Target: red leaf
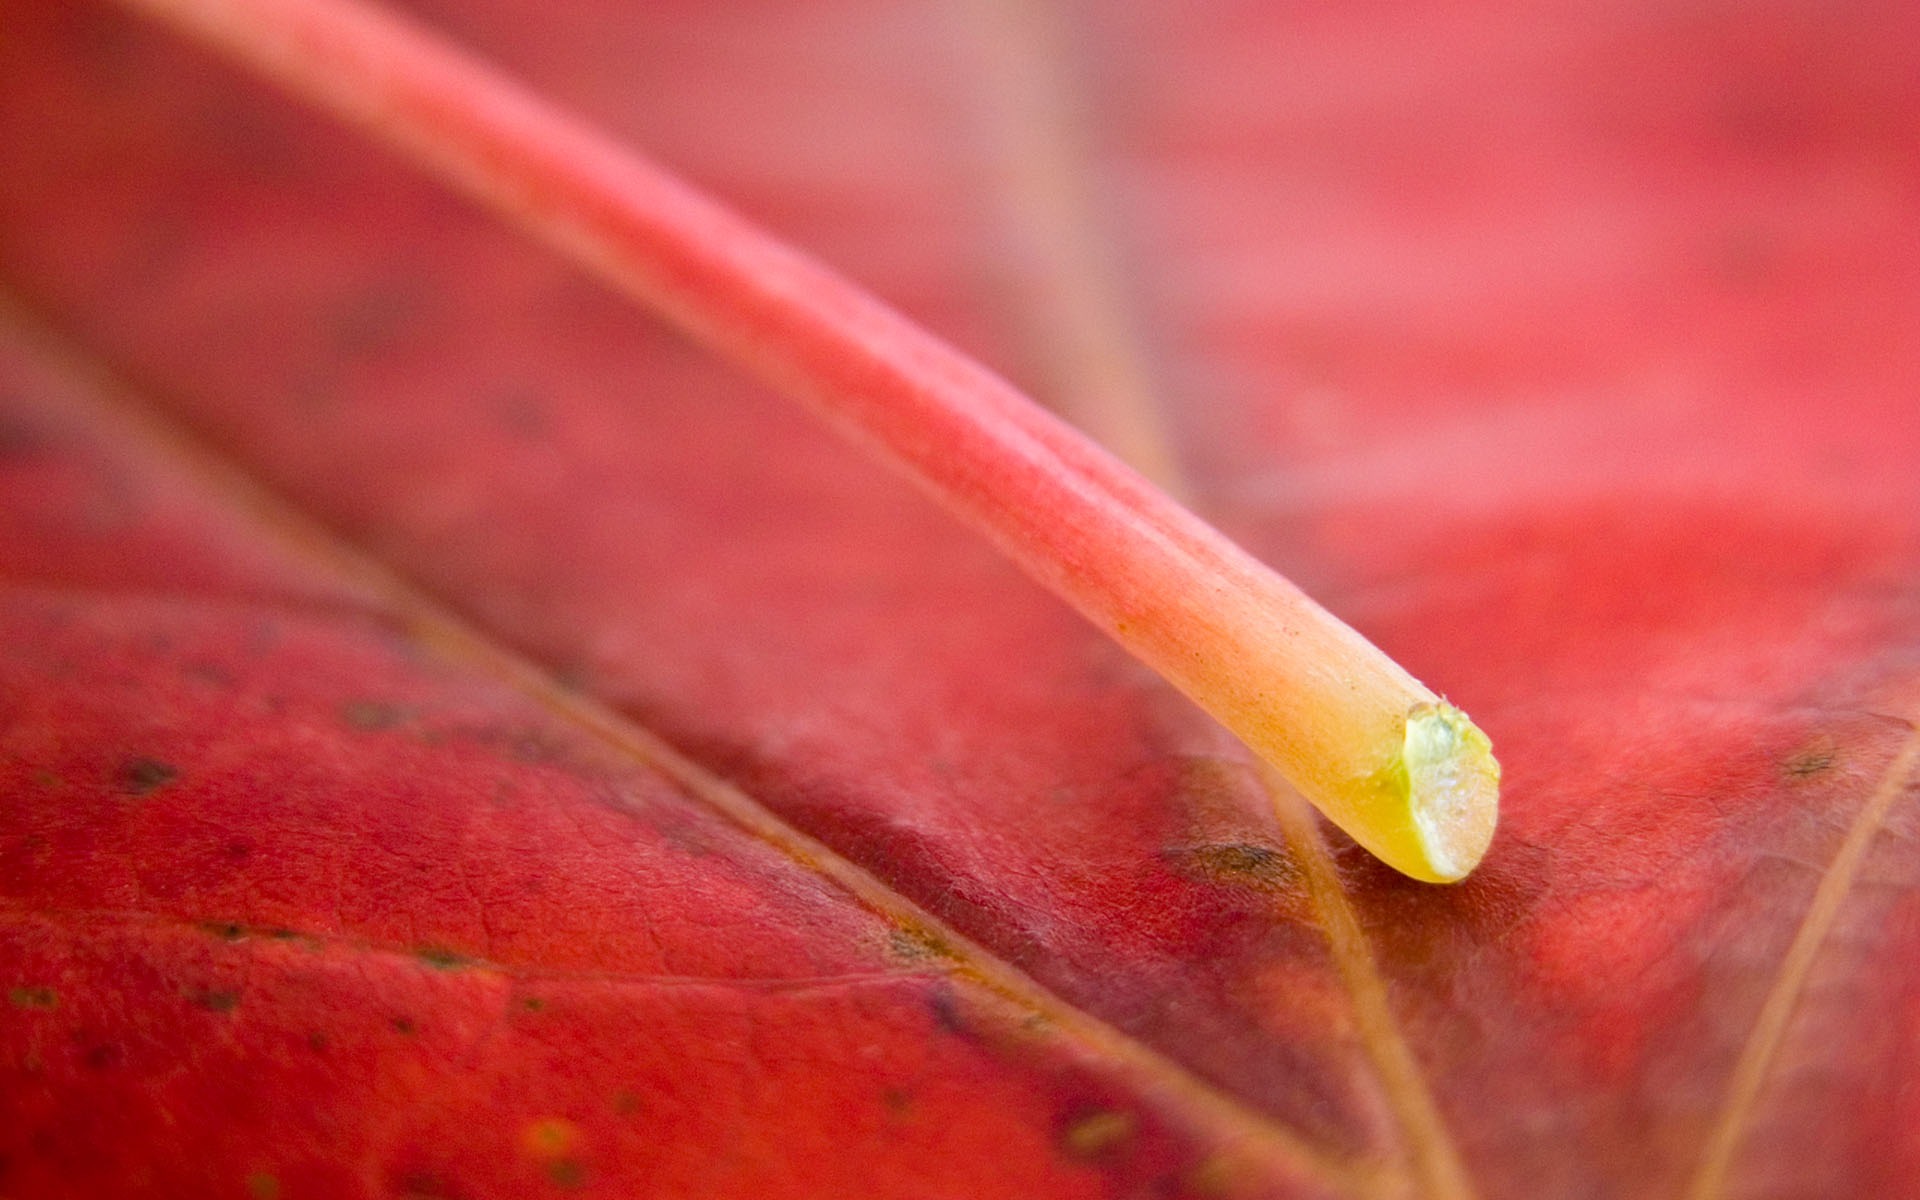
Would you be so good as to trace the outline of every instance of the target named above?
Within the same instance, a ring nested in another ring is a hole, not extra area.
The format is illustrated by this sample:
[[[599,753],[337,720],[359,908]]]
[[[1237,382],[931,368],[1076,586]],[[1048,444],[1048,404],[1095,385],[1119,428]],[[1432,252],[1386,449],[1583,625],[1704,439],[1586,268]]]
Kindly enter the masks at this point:
[[[1236,746],[893,478],[403,166],[149,28],[94,8],[7,0],[0,30],[0,273],[36,316],[4,318],[0,560],[5,562],[0,1062],[7,1192],[495,1193],[552,1186],[661,1194],[1086,1194],[1893,1195],[1920,1171],[1912,732],[1920,563],[1914,17],[1906,7],[1732,6],[1290,13],[1266,5],[1101,6],[1076,24],[1088,163],[1018,138],[1053,121],[1012,28],[858,5],[434,6],[441,26],[786,232],[1045,394],[1069,393],[1045,352],[1105,292],[1079,249],[1064,255],[1023,162],[1094,171],[1085,218],[1111,230],[1142,342],[1090,341],[1143,363],[1199,505],[1486,724],[1509,771],[1501,836],[1478,875],[1450,890],[1407,883],[1312,829],[1285,839]]]

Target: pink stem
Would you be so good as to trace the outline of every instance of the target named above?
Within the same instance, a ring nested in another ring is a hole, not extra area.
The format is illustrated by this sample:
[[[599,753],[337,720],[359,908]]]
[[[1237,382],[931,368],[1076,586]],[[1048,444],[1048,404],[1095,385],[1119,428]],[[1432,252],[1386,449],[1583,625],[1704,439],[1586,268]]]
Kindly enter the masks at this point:
[[[831,271],[429,31],[358,0],[124,0],[174,24],[382,138],[781,390],[802,399],[857,440],[874,447],[1024,567],[1255,746],[1339,823],[1381,854],[1354,797],[1397,768],[1408,712],[1437,699],[1377,649],[1129,468],[989,371]]]

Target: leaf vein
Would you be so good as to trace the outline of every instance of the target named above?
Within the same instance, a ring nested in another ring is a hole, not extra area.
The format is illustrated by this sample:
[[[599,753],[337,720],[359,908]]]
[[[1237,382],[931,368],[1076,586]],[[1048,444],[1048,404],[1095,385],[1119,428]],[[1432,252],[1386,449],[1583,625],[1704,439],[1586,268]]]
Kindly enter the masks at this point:
[[[1844,902],[1853,889],[1866,856],[1895,801],[1907,790],[1920,759],[1920,730],[1912,730],[1856,816],[1842,844],[1827,867],[1737,1059],[1721,1107],[1710,1128],[1698,1166],[1684,1194],[1688,1200],[1711,1200],[1724,1194],[1733,1163],[1817,959],[1828,940]]]
[[[929,943],[948,947],[951,975],[1033,1015],[1147,1097],[1151,1095],[1283,1178],[1306,1178],[1348,1196],[1369,1197],[1382,1191],[1375,1165],[1348,1161],[1292,1127],[1206,1080],[1153,1047],[1089,1014],[932,915],[875,875],[797,828],[636,721],[562,685],[544,667],[497,641],[378,560],[295,508],[233,460],[196,438],[84,349],[54,335],[9,292],[0,287],[0,327],[11,326],[35,352],[82,385],[94,418],[122,440],[198,484],[285,548],[370,597],[396,629],[424,649],[506,685],[546,712],[661,775],[684,795],[806,870],[832,884],[861,909]]]

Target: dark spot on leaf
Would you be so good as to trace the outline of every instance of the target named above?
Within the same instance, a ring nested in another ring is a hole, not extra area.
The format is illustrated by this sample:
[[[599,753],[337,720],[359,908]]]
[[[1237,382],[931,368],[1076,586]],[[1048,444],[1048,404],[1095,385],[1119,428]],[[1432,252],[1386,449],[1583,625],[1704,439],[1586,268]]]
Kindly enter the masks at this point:
[[[417,1032],[417,1026],[413,1020],[403,1016],[392,1018],[390,1023],[394,1031],[404,1036],[412,1036]]]
[[[315,1053],[325,1053],[329,1047],[331,1041],[324,1032],[316,1030],[308,1033],[306,1043],[309,1049]]]
[[[702,823],[702,819],[686,807],[662,805],[639,793],[603,781],[595,783],[594,801],[627,815],[638,814],[668,845],[690,857],[698,858],[711,857],[716,851],[710,827]]]
[[[1805,778],[1820,774],[1830,769],[1837,760],[1837,753],[1829,744],[1808,749],[1788,759],[1784,765],[1785,773],[1794,778]]]
[[[162,761],[143,757],[138,757],[129,760],[120,767],[116,777],[117,783],[122,791],[137,796],[144,796],[174,781],[180,775],[177,768]]]
[[[225,851],[228,858],[235,861],[242,861],[250,857],[252,850],[252,842],[245,840],[233,840],[226,845]]]
[[[420,1171],[410,1171],[396,1177],[394,1190],[402,1200],[445,1200],[458,1194],[450,1183],[430,1172]]]
[[[574,1155],[582,1140],[581,1131],[572,1121],[560,1116],[547,1116],[530,1121],[521,1131],[519,1141],[523,1151],[540,1162],[549,1180],[558,1186],[571,1189],[582,1186],[586,1178],[586,1169]]]
[[[380,701],[366,700],[352,700],[342,704],[340,710],[341,719],[351,728],[368,732],[392,729],[403,723],[409,717],[407,710],[397,705]]]
[[[267,936],[275,940],[291,940],[301,936],[295,931],[283,928],[276,928],[267,931]]]
[[[965,1035],[968,1031],[964,1017],[960,1010],[958,998],[953,987],[944,980],[937,980],[931,988],[928,999],[929,1008],[936,1025],[945,1032],[956,1035]]]
[[[911,927],[901,927],[889,932],[888,949],[896,957],[909,962],[916,962],[934,959],[951,959],[955,955],[949,943],[939,935],[927,930]]]
[[[449,949],[439,946],[425,946],[416,951],[416,957],[429,966],[441,970],[457,969],[464,966],[469,962],[467,958]]]
[[[881,1097],[882,1103],[889,1113],[895,1116],[907,1116],[913,1108],[913,1095],[904,1088],[890,1087],[883,1090]]]
[[[11,988],[8,994],[10,1004],[15,1008],[50,1010],[58,1007],[58,995],[53,988],[41,986],[23,986]]]
[[[616,1113],[622,1115],[632,1115],[638,1112],[640,1108],[639,1097],[630,1090],[623,1089],[615,1093],[613,1100],[613,1108]]]
[[[538,1012],[544,1010],[545,1004],[543,998],[530,996],[522,999],[520,1003],[521,1008],[528,1012]]]
[[[56,772],[40,769],[33,772],[31,777],[34,784],[41,788],[51,790],[60,788],[64,786],[64,781]]]
[[[255,1172],[248,1175],[246,1182],[248,1195],[255,1200],[277,1200],[281,1193],[280,1184],[276,1176],[266,1172]]]
[[[1166,854],[1183,872],[1210,882],[1277,892],[1295,890],[1301,882],[1299,870],[1291,856],[1279,849],[1250,843],[1225,843],[1170,848]]]
[[[569,1158],[559,1158],[545,1164],[545,1170],[548,1177],[556,1186],[568,1189],[574,1189],[584,1186],[586,1179],[586,1171],[583,1165],[577,1160]]]
[[[559,1116],[547,1116],[531,1120],[521,1131],[521,1145],[527,1153],[543,1159],[551,1159],[568,1155],[580,1142],[580,1130],[574,1122]]]
[[[123,1052],[117,1044],[103,1043],[89,1048],[83,1056],[83,1062],[89,1069],[102,1070],[110,1069],[119,1065],[123,1058]]]
[[[1205,1157],[1186,1174],[1183,1190],[1203,1196],[1223,1196],[1233,1194],[1244,1189],[1244,1173],[1225,1155],[1214,1153]]]
[[[1060,1145],[1066,1155],[1077,1160],[1090,1161],[1112,1158],[1124,1150],[1136,1131],[1138,1121],[1130,1114],[1112,1110],[1098,1110],[1078,1115],[1068,1123],[1061,1136]]]
[[[199,927],[204,931],[216,937],[229,941],[237,941],[245,935],[245,928],[237,923],[227,922],[202,922]]]
[[[232,990],[195,990],[188,994],[189,1001],[196,1006],[214,1013],[229,1013],[237,1007],[240,1001],[239,992]]]

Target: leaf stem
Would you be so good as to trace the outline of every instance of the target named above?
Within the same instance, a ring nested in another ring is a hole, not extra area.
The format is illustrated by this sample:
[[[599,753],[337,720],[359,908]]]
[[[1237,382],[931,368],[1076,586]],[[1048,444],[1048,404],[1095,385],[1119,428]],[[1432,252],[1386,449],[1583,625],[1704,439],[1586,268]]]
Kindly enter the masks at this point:
[[[1418,879],[1462,879],[1486,852],[1497,814],[1498,769],[1484,734],[1370,643],[1129,468],[993,374],[831,271],[432,32],[360,0],[122,0],[185,31],[394,146],[408,157],[527,230],[880,453],[1247,742],[1336,823],[1385,862]]]

